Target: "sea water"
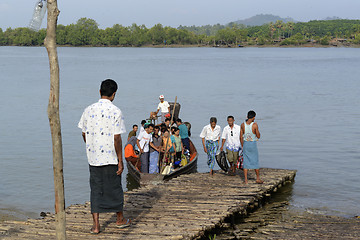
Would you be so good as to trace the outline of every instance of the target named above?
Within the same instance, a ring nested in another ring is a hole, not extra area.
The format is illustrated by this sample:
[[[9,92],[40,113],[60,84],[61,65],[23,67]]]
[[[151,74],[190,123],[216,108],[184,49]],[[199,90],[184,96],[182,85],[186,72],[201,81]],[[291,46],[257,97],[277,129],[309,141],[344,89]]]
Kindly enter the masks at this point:
[[[261,134],[258,144],[261,167],[285,168],[298,170],[290,201],[291,206],[313,212],[350,217],[360,214],[360,189],[358,173],[360,166],[360,118],[359,103],[360,49],[348,48],[159,48],[58,48],[60,67],[61,88],[60,111],[63,142],[66,205],[89,201],[89,175],[84,143],[77,125],[84,108],[98,100],[100,82],[110,77],[118,82],[119,89],[114,102],[124,113],[128,133],[133,124],[138,124],[156,110],[159,95],[164,93],[166,101],[174,101],[176,95],[181,105],[181,119],[192,123],[192,139],[199,152],[198,171],[205,173],[208,169],[199,134],[212,116],[217,117],[219,125],[224,128],[228,115],[233,115],[237,124],[243,122],[249,110],[255,110]],[[49,88],[49,65],[45,47],[0,47],[0,94],[1,98],[0,131],[0,213],[13,215],[18,218],[37,217],[41,211],[53,211],[54,200],[51,139],[47,115]],[[124,189],[132,186],[126,168],[122,176]],[[127,134],[123,134],[123,141],[126,142]],[[233,179],[241,184],[242,179]]]

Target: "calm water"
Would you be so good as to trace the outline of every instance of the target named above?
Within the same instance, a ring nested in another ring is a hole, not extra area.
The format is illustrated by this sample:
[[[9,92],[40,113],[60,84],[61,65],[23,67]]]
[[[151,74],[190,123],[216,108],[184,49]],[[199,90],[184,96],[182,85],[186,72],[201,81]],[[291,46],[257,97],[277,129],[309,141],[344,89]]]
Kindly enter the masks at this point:
[[[177,96],[182,106],[181,118],[192,123],[193,140],[198,149],[202,149],[199,133],[211,116],[217,116],[220,126],[225,127],[227,115],[234,115],[238,125],[243,121],[248,110],[253,109],[257,112],[257,118],[262,136],[259,146],[261,167],[298,169],[291,199],[292,206],[314,212],[352,217],[360,214],[360,188],[359,181],[360,157],[360,120],[359,103],[360,49],[340,48],[309,49],[303,48],[253,48],[231,49],[199,48],[165,49],[139,48],[58,48],[61,71],[61,113],[63,140],[66,204],[83,203],[89,199],[88,168],[84,145],[77,124],[84,108],[97,100],[100,81],[106,78],[116,79],[120,86],[115,102],[124,113],[128,130],[156,108],[159,94],[164,94],[169,102]],[[47,54],[45,48],[0,47],[0,94],[1,98],[0,133],[0,213],[10,213],[18,217],[37,217],[40,211],[53,211],[54,200],[53,193],[52,154],[48,121],[46,112],[49,92],[49,75]],[[200,151],[199,172],[208,171],[204,153]],[[126,188],[126,171],[123,175],[123,184]]]

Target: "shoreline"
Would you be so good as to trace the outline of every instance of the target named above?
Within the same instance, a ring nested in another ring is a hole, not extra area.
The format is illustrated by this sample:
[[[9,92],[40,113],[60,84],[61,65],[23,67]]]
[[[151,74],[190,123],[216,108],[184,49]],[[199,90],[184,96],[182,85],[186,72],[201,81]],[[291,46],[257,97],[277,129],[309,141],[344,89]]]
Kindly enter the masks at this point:
[[[57,47],[64,47],[72,48],[70,47],[79,48],[360,48],[360,44],[343,44],[331,45],[312,44],[312,43],[300,45],[285,45],[275,44],[269,45],[263,44],[265,45],[247,44],[245,43],[244,45],[238,44],[240,45],[206,45],[196,44],[198,45],[188,44],[184,45],[180,44],[176,44],[166,45],[162,44],[158,45],[154,45],[150,44],[141,46],[132,46],[114,45],[106,46],[100,45],[102,46],[85,45],[81,46],[63,45],[57,45]],[[27,46],[9,45],[4,46],[0,46],[1,47],[44,47],[44,45],[34,46]]]

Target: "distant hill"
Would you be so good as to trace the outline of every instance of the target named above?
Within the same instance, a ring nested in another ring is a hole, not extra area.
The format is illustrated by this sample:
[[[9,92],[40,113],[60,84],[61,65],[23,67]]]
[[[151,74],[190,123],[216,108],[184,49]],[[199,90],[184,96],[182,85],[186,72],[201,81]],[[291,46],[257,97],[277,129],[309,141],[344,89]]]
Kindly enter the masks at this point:
[[[294,22],[294,23],[299,22],[289,17],[287,18],[281,18],[281,17],[269,14],[260,14],[243,20],[239,20],[228,24],[230,24],[230,25],[234,23],[237,24],[241,24],[247,26],[260,26],[271,22],[275,23],[278,20],[280,20],[286,23],[287,22]]]

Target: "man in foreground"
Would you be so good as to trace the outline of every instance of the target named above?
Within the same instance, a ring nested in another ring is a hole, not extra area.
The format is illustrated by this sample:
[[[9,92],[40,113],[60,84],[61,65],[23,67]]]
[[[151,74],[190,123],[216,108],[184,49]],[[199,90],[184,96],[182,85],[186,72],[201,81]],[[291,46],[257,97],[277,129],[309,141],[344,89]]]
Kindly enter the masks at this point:
[[[123,191],[121,183],[121,175],[123,171],[122,150],[122,143],[121,134],[126,132],[125,128],[124,119],[121,110],[112,103],[115,97],[117,86],[116,82],[110,79],[101,82],[100,92],[101,98],[98,102],[91,105],[85,109],[79,122],[78,127],[82,129],[82,133],[83,139],[86,144],[86,149],[89,165],[90,174],[91,202],[91,211],[93,219],[93,226],[90,232],[93,234],[100,234],[99,213],[106,212],[117,212],[117,217],[116,225],[120,228],[128,227],[131,224],[129,219],[124,219],[123,212],[123,206],[124,200],[123,195]]]

